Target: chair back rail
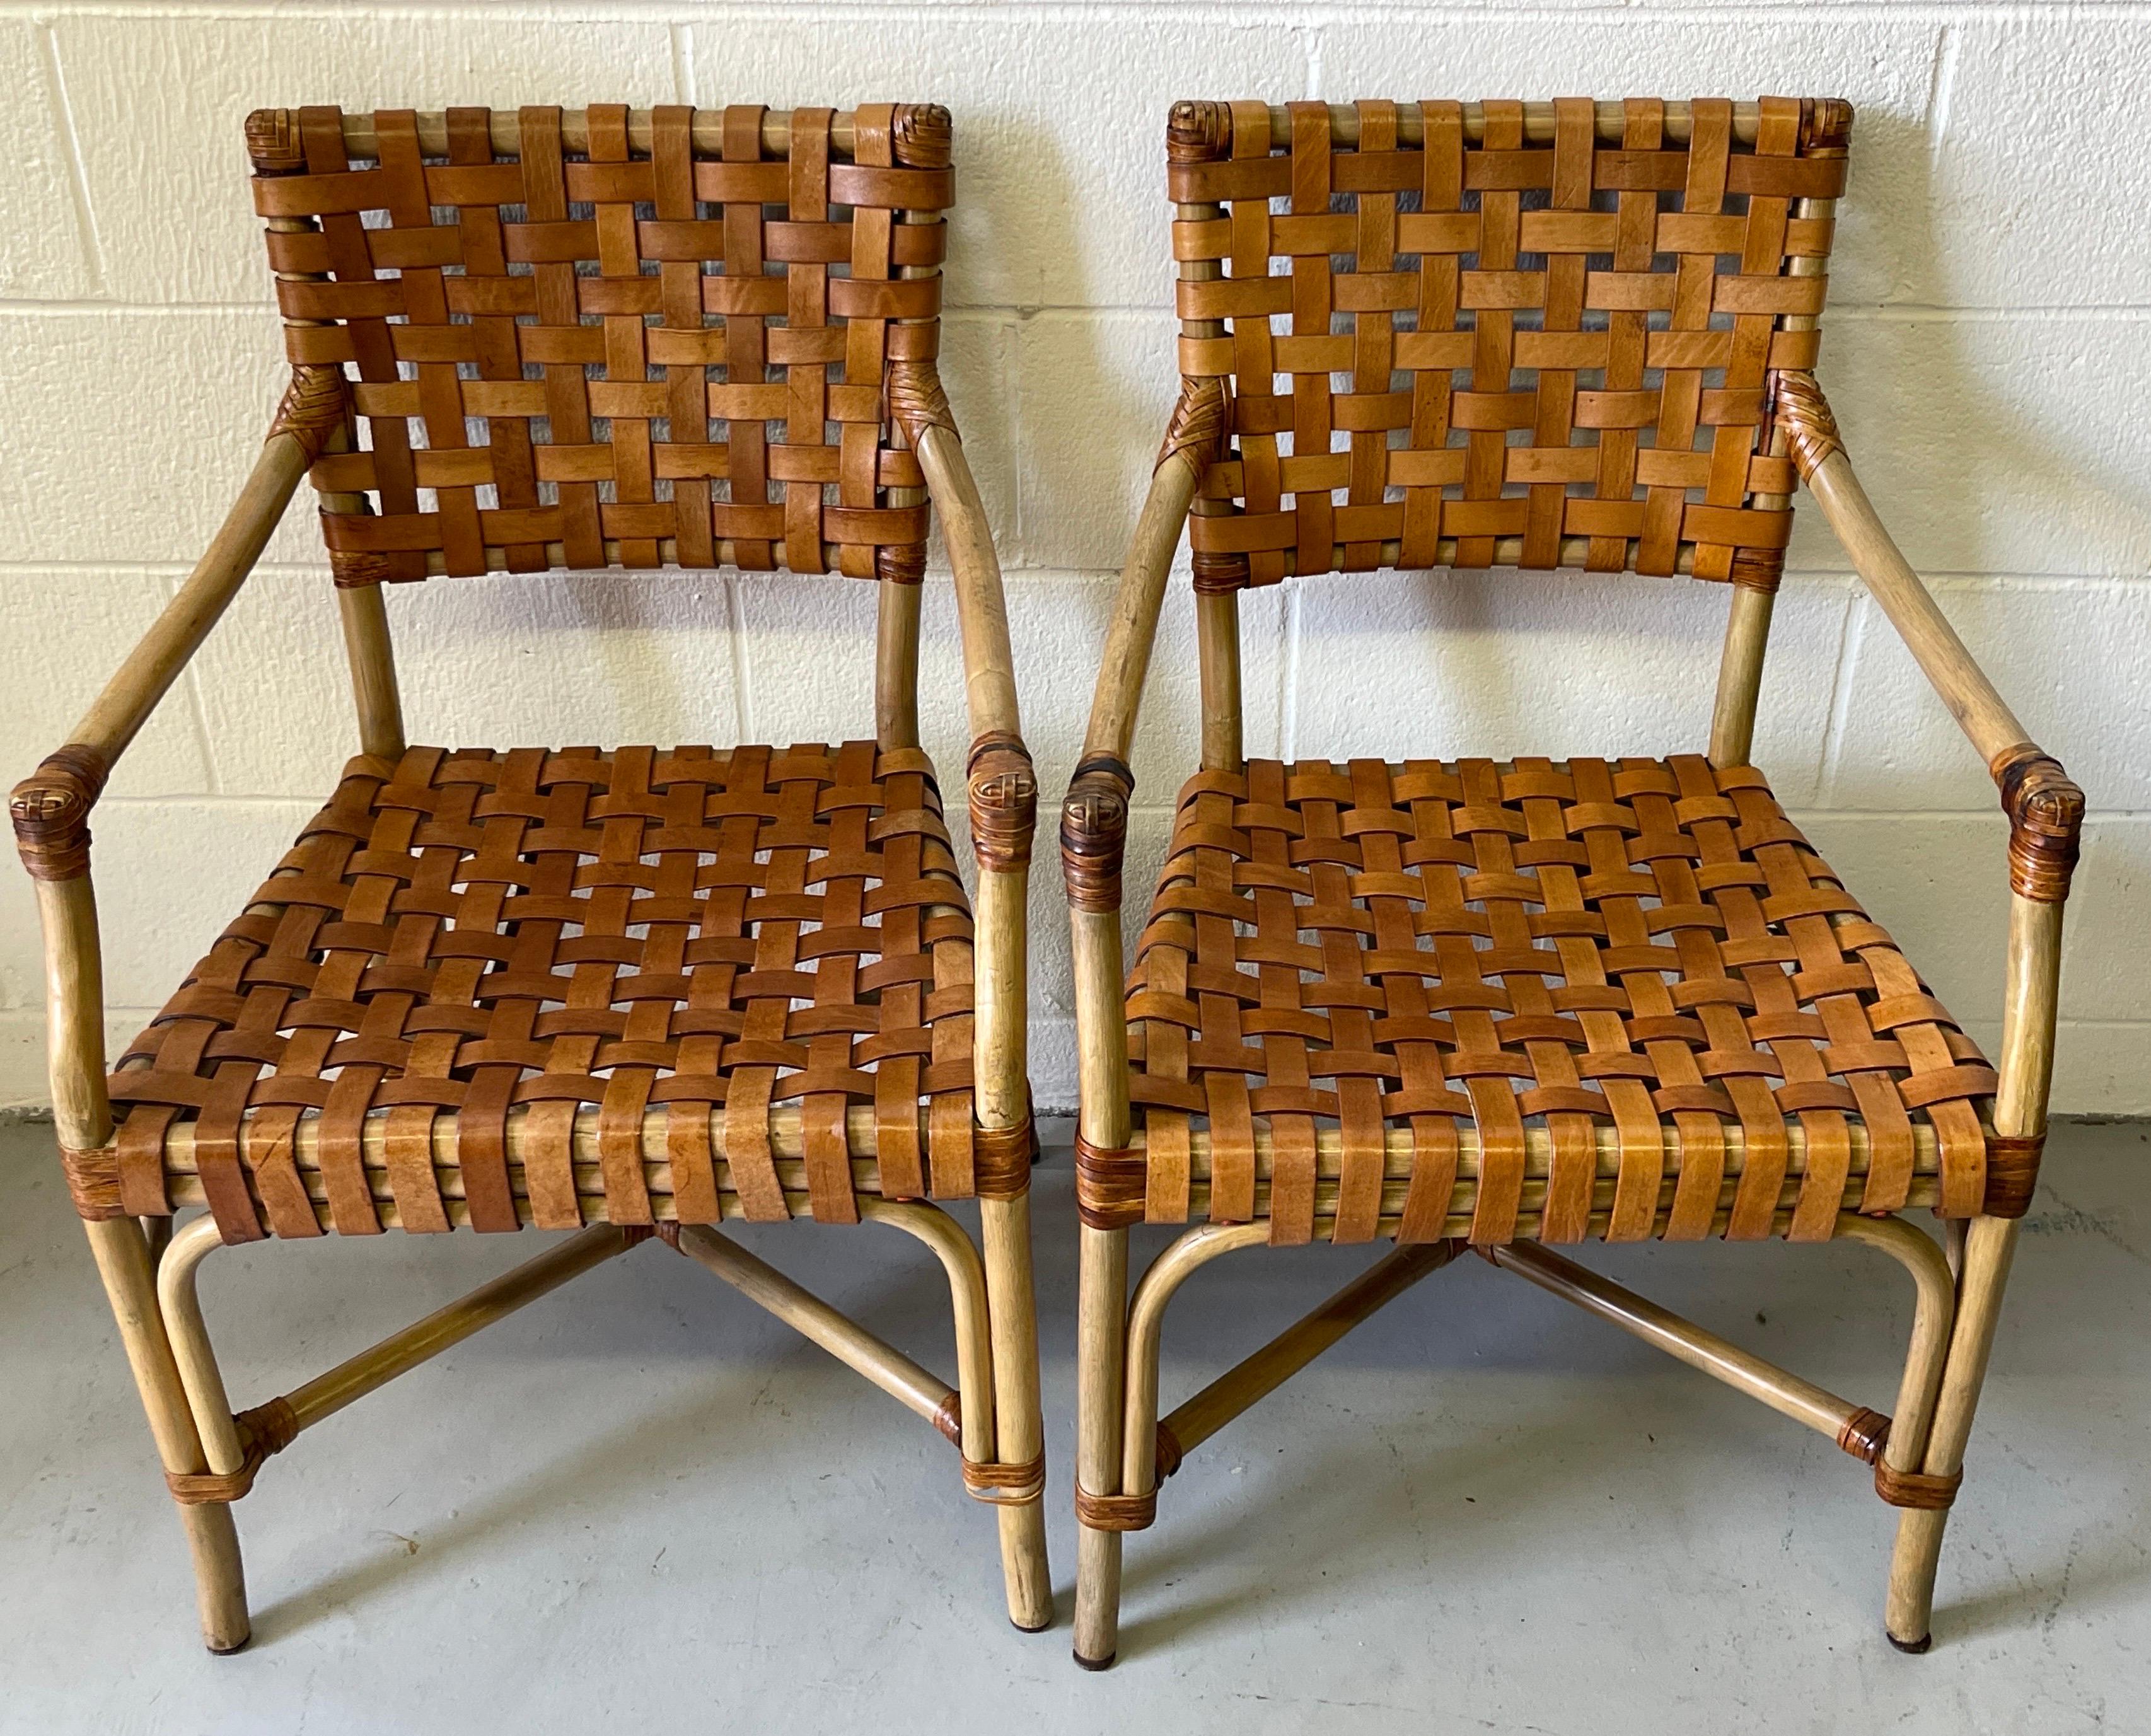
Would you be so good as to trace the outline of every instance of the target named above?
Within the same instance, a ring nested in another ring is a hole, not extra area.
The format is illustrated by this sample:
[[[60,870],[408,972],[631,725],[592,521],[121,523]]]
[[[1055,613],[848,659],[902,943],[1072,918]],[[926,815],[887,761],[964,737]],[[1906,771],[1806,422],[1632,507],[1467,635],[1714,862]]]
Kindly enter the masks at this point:
[[[838,572],[880,583],[876,724],[885,747],[916,745],[918,601],[930,506],[899,398],[937,399],[940,267],[953,187],[947,112],[934,106],[880,104],[852,110],[595,107],[350,114],[332,108],[259,110],[246,133],[296,383],[283,422],[306,431],[329,559],[339,588],[358,591],[436,576],[608,567]],[[374,605],[346,608],[347,636],[370,732],[392,740],[393,671]]]
[[[1184,396],[1175,428],[1215,426],[1189,516],[1203,677],[1204,764],[1224,769],[1239,760],[1237,592],[1293,575],[1431,566],[1680,573],[1735,585],[1713,731],[1713,757],[1733,764],[1748,755],[1770,609],[1789,531],[1794,468],[1771,416],[1769,385],[1778,371],[1811,369],[1852,112],[1835,99],[1354,104],[1182,103],[1167,130]]]

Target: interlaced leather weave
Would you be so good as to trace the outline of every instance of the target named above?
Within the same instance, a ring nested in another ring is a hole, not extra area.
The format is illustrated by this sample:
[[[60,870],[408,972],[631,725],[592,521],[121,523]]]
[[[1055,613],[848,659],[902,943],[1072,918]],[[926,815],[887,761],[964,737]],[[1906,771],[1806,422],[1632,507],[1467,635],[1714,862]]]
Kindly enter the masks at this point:
[[[817,1219],[856,1220],[855,1188],[901,1198],[974,1193],[971,922],[927,756],[863,742],[828,747],[470,752],[412,747],[398,761],[354,759],[333,797],[112,1074],[122,1194],[129,1212],[165,1213],[173,1134],[191,1132],[193,1166],[226,1238],[377,1231],[388,1203],[405,1229],[448,1229],[447,1197],[461,1197],[478,1229],[652,1222],[660,1191],[668,1218],[711,1222],[723,1215],[788,1216],[770,1136],[773,1106],[802,1111],[805,1191]],[[858,1155],[878,1158],[878,1181],[860,1181],[845,1116],[856,1106],[873,1116]],[[661,1111],[669,1174],[645,1168],[645,1121]],[[578,1111],[596,1111],[595,1167],[578,1144]],[[723,1110],[721,1142],[712,1149],[711,1110]]]
[[[1752,146],[1736,141],[1731,103],[1697,100],[1688,139],[1669,139],[1663,102],[1629,100],[1618,144],[1599,143],[1590,100],[1559,101],[1552,144],[1526,144],[1522,104],[1485,103],[1483,139],[1466,139],[1460,104],[1359,103],[1356,149],[1335,144],[1325,104],[1292,104],[1289,137],[1275,138],[1263,104],[1183,104],[1171,143],[1170,193],[1186,210],[1174,226],[1179,315],[1183,379],[1229,387],[1231,448],[1209,466],[1190,529],[1198,585],[1222,589],[1326,571],[1457,566],[1511,564],[1543,569],[1565,563],[1774,585],[1789,529],[1792,465],[1769,446],[1766,372],[1814,367],[1833,221],[1800,208],[1842,190],[1848,113],[1842,104],[1766,98]]]
[[[1792,1171],[1789,1124],[1800,1132],[1803,1157],[1787,1232],[1796,1239],[1830,1237],[1853,1173],[1853,1125],[1864,1129],[1865,1181],[1851,1207],[1886,1212],[1909,1202],[1916,1171],[1939,1177],[1939,1205],[1953,1216],[1980,1210],[1986,1158],[1980,1110],[1997,1077],[1890,941],[1806,843],[1753,767],[1716,768],[1701,756],[1654,761],[1248,762],[1244,772],[1200,772],[1183,787],[1170,852],[1129,981],[1132,1098],[1146,1136],[1146,1216],[1175,1222],[1190,1215],[1190,1127],[1207,1127],[1209,1216],[1222,1221],[1257,1217],[1257,1128],[1268,1132],[1268,1211],[1278,1241],[1307,1240],[1317,1221],[1318,1129],[1332,1136],[1334,1203],[1320,1212],[1339,1241],[1375,1234],[1390,1131],[1410,1135],[1401,1239],[1437,1238],[1451,1211],[1468,1212],[1474,1240],[1677,1237],[1770,1235]],[[1551,1136],[1541,1201],[1525,1211],[1526,1126]],[[1599,1135],[1610,1129],[1618,1156],[1609,1199],[1600,1180]],[[1476,1128],[1476,1178],[1458,1172],[1458,1129]]]
[[[881,104],[856,111],[850,159],[833,149],[831,109],[795,111],[785,156],[765,152],[762,109],[726,108],[715,149],[696,143],[713,118],[679,106],[654,110],[648,149],[631,148],[627,109],[588,109],[586,152],[564,149],[560,109],[520,110],[519,157],[497,155],[488,109],[449,109],[445,158],[428,157],[409,110],[374,115],[378,160],[353,165],[335,108],[264,112],[251,128],[256,208],[265,219],[291,361],[348,371],[366,449],[325,453],[312,467],[339,583],[559,567],[735,566],[916,579],[929,520],[917,459],[891,439],[884,378],[891,363],[931,363],[938,352],[943,210],[953,199],[945,113]]]

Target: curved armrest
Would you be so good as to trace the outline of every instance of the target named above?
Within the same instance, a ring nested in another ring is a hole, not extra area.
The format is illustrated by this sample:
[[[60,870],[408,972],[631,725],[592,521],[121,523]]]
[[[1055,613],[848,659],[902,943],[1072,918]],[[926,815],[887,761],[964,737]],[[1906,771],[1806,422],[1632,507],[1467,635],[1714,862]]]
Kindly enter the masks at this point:
[[[1227,402],[1222,378],[1184,378],[1124,565],[1090,713],[1084,748],[1063,806],[1061,828],[1063,867],[1071,906],[1084,912],[1117,911],[1121,899],[1121,877],[1128,806],[1135,782],[1127,762],[1169,569],[1205,463],[1222,442],[1227,427]]]
[[[2012,828],[2009,855],[2012,889],[2026,899],[2057,903],[2065,900],[2078,853],[2084,796],[2057,761],[2034,745],[1890,537],[1850,465],[1826,400],[1809,372],[1783,372],[1772,375],[1775,419],[1785,430],[1789,453],[1866,585],[1994,777]]]
[[[967,787],[974,853],[982,873],[1015,873],[1029,866],[1035,825],[1036,785],[1031,757],[1022,737],[1003,581],[989,524],[934,363],[900,360],[889,365],[887,384],[889,409],[917,456],[941,523],[954,572],[972,741],[967,761]]]
[[[297,367],[259,458],[216,534],[188,579],[91,705],[67,741],[12,792],[9,812],[24,867],[35,878],[50,881],[78,878],[89,873],[89,815],[115,764],[246,580],[313,458],[344,420],[345,389],[340,368]]]

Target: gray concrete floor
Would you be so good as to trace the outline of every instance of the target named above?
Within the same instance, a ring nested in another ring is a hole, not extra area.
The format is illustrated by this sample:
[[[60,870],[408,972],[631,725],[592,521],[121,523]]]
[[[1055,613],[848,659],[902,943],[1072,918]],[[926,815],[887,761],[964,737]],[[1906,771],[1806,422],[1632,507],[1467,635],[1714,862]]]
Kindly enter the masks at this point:
[[[256,1621],[253,1647],[225,1660],[199,1648],[187,1564],[115,1338],[40,1126],[0,1127],[11,1206],[0,1223],[0,1730],[28,1732],[581,1731],[605,1726],[754,1730],[1621,1731],[2151,1729],[2151,1480],[2146,1480],[2149,1131],[2140,1126],[2058,1128],[2026,1236],[1942,1568],[1932,1653],[1908,1658],[1885,1645],[1879,1620],[1891,1526],[1858,1467],[1816,1437],[1476,1260],[1440,1273],[1191,1457],[1151,1531],[1129,1540],[1122,1662],[1102,1676],[1070,1663],[1074,1223],[1065,1151],[1040,1169],[1036,1189],[1058,1623],[1032,1637],[1005,1623],[990,1514],[962,1497],[948,1447],[888,1400],[660,1244],[638,1249],[328,1422],[267,1469],[240,1513]],[[535,1241],[387,1237],[369,1243],[261,1247],[216,1257],[203,1284],[238,1404],[256,1403],[530,1253]],[[1897,1268],[1856,1247],[1589,1250],[1590,1263],[1852,1397],[1888,1408],[1910,1297]],[[1193,1279],[1168,1324],[1167,1404],[1344,1282],[1371,1250],[1231,1256]],[[893,1234],[780,1225],[742,1237],[937,1368],[950,1363],[938,1271]]]

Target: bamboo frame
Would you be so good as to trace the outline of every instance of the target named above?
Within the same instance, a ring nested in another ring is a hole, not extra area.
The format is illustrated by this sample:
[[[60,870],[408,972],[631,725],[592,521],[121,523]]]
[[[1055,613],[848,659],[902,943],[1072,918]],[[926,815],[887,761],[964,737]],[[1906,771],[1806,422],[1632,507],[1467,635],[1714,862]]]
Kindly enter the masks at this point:
[[[2031,760],[2056,776],[1882,526],[1808,380],[1821,425],[1803,405],[1781,406],[1771,426],[1772,452],[1793,458],[1866,585],[2002,787],[2012,826],[2008,974],[1994,1134],[2022,1142],[2043,1135],[2057,1014],[2060,939],[2074,832],[2062,849],[2032,834],[2028,867],[2017,860],[2022,813],[2005,772]],[[1863,1127],[1836,1232],[1899,1259],[1916,1283],[1915,1318],[1892,1425],[1878,1455],[1885,1472],[1946,1487],[1960,1472],[2017,1234],[2013,1218],[1987,1215],[1948,1223],[1944,1249],[1900,1222],[1859,1217]],[[1095,1497],[1146,1496],[1155,1486],[1156,1360],[1165,1302],[1196,1265],[1268,1237],[1266,1133],[1258,1126],[1253,1224],[1200,1224],[1160,1255],[1128,1301],[1126,1231],[1086,1226],[1081,1235],[1078,1485]],[[1118,887],[1121,843],[1098,803],[1103,775],[1079,770],[1064,827],[1065,849],[1084,852],[1083,893],[1069,856],[1083,1142],[1107,1153],[1140,1149],[1131,1113]],[[1131,539],[1094,694],[1083,762],[1108,767],[1125,812],[1125,772],[1167,574],[1200,478],[1199,456],[1169,436]],[[1825,1433],[1844,1435],[1859,1408],[1522,1239],[1484,1250],[1491,1259]],[[1749,761],[1774,599],[1769,588],[1733,586],[1708,751],[1721,767]],[[1198,595],[1204,767],[1241,763],[1237,623],[1229,595]],[[1885,1633],[1900,1650],[1925,1651],[1946,1507],[1902,1507],[1885,1607]],[[1122,1532],[1085,1522],[1080,1531],[1075,1656],[1086,1668],[1106,1668],[1116,1655]],[[1166,1420],[1198,1440],[1304,1364],[1298,1349],[1321,1338],[1309,1317]],[[1411,1139],[1392,1135],[1379,1199],[1379,1234],[1397,1232],[1410,1172]],[[1518,1238],[1544,1206],[1547,1136],[1528,1131]],[[1337,1133],[1318,1131],[1317,1236],[1337,1211]],[[1592,1237],[1607,1231],[1618,1142],[1607,1127],[1587,1227]],[[1476,1141],[1465,1129],[1445,1236],[1462,1237],[1473,1227],[1463,1197],[1475,1172]],[[1743,1153],[1738,1136],[1728,1138],[1713,1235],[1723,1235]],[[1205,1134],[1192,1135],[1189,1217],[1208,1210]],[[1667,1177],[1652,1234],[1663,1233],[1678,1170],[1678,1135],[1668,1128]],[[1356,140],[1356,110],[1331,109],[1333,139]],[[1553,111],[1529,105],[1526,138],[1551,137]],[[1599,136],[1619,137],[1621,105],[1599,105]],[[1668,134],[1678,142],[1688,123],[1685,106],[1668,109]],[[1587,544],[1563,541],[1560,564],[1583,565]],[[1940,1204],[1933,1186],[1916,1184],[1906,1207]],[[1417,115],[1399,110],[1399,140],[1413,143]],[[1752,138],[1754,113],[1736,110],[1735,136]],[[1514,564],[1521,539],[1496,545],[1496,564]],[[1800,1131],[1793,1127],[1789,1179],[1800,1172]],[[1793,1198],[1780,1198],[1772,1232],[1787,1229]],[[1835,201],[1809,200],[1800,215],[1829,217]],[[1214,206],[1180,205],[1183,221],[1214,215]],[[1184,337],[1212,336],[1212,327],[1183,321]],[[1384,544],[1380,560],[1393,565],[1399,546]],[[1799,260],[1792,269],[1807,276],[1822,261]],[[1216,268],[1183,263],[1186,277]],[[1466,111],[1466,137],[1483,118]]]
[[[1029,1631],[1050,1623],[1052,1597],[1043,1516],[1043,1481],[1010,1475],[1043,1459],[1028,1197],[981,1199],[979,1248],[946,1213],[922,1204],[860,1198],[860,1216],[899,1228],[933,1249],[950,1282],[959,1379],[953,1389],[707,1227],[676,1232],[693,1256],[960,1436],[967,1485],[996,1511],[1010,1619]],[[86,1225],[167,1474],[196,1482],[174,1485],[195,1556],[205,1636],[213,1651],[236,1650],[250,1634],[242,1569],[230,1501],[201,1494],[242,1487],[264,1448],[231,1410],[195,1288],[199,1265],[221,1238],[208,1218],[173,1235],[167,1218],[92,1221]],[[243,585],[319,447],[345,442],[295,391],[208,552],[69,737],[78,763],[109,770]],[[983,505],[929,362],[913,392],[941,419],[901,426],[919,457],[925,487],[891,492],[894,505],[934,503],[953,565],[973,735],[1025,760],[1001,577]],[[94,882],[84,869],[36,882],[46,939],[51,1080],[61,1144],[73,1152],[104,1152],[114,1137],[104,1048],[102,984]],[[981,1128],[1011,1133],[1029,1125],[1025,974],[1029,809],[1020,840],[1004,835],[990,863],[982,848],[971,962],[976,980],[974,1100]],[[277,1400],[294,1434],[634,1243],[640,1236],[601,1222]],[[379,585],[338,590],[362,753],[393,761],[407,747],[392,635]],[[880,580],[874,706],[878,740],[888,749],[918,746],[920,585],[901,574]],[[809,1215],[797,1106],[772,1116],[778,1183],[792,1216]],[[674,1216],[662,1113],[644,1117],[644,1148],[658,1222],[670,1232]],[[448,1222],[466,1224],[454,1116],[440,1116],[433,1129]],[[862,1107],[847,1117],[855,1188],[878,1191],[873,1111]],[[383,1117],[370,1118],[362,1134],[364,1162],[387,1227],[400,1222],[386,1182]],[[333,1229],[311,1116],[294,1141],[297,1165],[323,1229]],[[205,1202],[185,1128],[170,1142],[174,1209]],[[578,1189],[605,1209],[590,1116],[578,1116],[574,1141]],[[345,119],[351,153],[374,154],[371,117]],[[422,149],[446,151],[445,116],[419,118]],[[522,1222],[532,1213],[520,1185],[520,1129],[511,1125],[508,1141]],[[765,116],[765,147],[788,149],[790,116]],[[697,144],[716,149],[724,117],[714,110],[694,129]],[[495,145],[514,150],[520,123],[495,116]],[[561,130],[569,150],[585,145],[584,116],[569,115]],[[839,115],[831,132],[838,152],[852,150],[852,116]],[[647,148],[651,120],[638,113],[630,137]],[[330,493],[325,505],[357,512],[362,499]],[[721,1111],[711,1116],[715,1150],[724,1151]],[[939,212],[905,212],[898,221],[941,221]],[[736,1216],[737,1197],[721,1193],[720,1212]],[[306,220],[277,218],[271,228],[307,228]]]

